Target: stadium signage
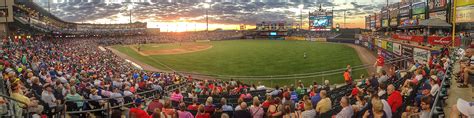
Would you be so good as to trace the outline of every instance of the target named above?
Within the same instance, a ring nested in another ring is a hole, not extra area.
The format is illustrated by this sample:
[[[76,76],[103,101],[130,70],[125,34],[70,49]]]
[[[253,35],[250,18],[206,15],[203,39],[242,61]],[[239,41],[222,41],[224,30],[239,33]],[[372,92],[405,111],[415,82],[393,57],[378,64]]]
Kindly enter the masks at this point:
[[[401,45],[397,43],[393,43],[392,46],[393,44],[392,50],[394,51],[392,52],[398,55],[402,55],[402,52]]]
[[[429,14],[429,18],[432,19],[438,18],[442,20],[446,20],[446,11],[440,11],[438,12],[434,12]]]
[[[388,25],[393,26],[397,26],[398,24],[398,22],[396,18],[393,18],[390,20],[390,24]]]
[[[447,0],[429,0],[428,4],[430,12],[431,11],[435,11],[444,10],[446,8],[447,4]]]
[[[425,12],[425,2],[417,2],[419,3],[414,3],[412,7],[412,14],[416,15],[417,14],[424,14]]]
[[[456,15],[457,13],[456,18],[456,22],[460,23],[469,22],[474,22],[474,17],[473,19],[474,13],[474,5],[469,5],[471,6],[458,7],[457,10]]]
[[[448,36],[450,37],[445,37],[433,36],[429,36],[428,39],[428,43],[432,45],[453,45],[451,44],[452,40],[452,37]],[[455,40],[455,46],[460,46],[460,37],[456,37]]]
[[[387,41],[383,40],[381,40],[381,48],[388,50],[387,49]]]
[[[414,48],[413,51],[413,58],[415,62],[417,61],[419,62],[426,63],[428,59],[430,56],[431,52],[427,50],[418,48]]]
[[[402,40],[412,41],[415,42],[419,42],[419,43],[423,42],[424,39],[423,36],[415,36],[401,35],[395,34],[397,35],[392,35],[392,38]]]
[[[400,8],[400,16],[408,16],[410,12],[410,7],[411,6],[407,5]]]
[[[474,0],[454,0],[457,2],[456,6],[459,7],[463,6],[472,5],[474,4]]]
[[[385,49],[391,52],[393,52],[393,46],[392,42],[387,42],[386,44],[386,48],[388,49]]]

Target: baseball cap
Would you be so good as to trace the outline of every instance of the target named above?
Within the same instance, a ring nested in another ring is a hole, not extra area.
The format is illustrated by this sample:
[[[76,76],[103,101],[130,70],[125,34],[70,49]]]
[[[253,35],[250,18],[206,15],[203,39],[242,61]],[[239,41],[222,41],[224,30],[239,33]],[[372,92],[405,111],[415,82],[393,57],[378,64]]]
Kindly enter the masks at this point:
[[[421,90],[431,90],[431,86],[429,84],[425,84],[423,85]]]

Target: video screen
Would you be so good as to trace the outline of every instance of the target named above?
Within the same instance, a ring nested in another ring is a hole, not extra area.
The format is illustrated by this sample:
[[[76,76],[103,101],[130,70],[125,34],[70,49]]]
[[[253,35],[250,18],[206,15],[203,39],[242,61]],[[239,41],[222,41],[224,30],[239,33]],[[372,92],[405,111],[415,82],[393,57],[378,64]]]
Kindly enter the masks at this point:
[[[270,32],[270,36],[276,36],[277,34],[277,32]]]
[[[311,29],[331,29],[332,27],[332,16],[310,16],[310,25]]]

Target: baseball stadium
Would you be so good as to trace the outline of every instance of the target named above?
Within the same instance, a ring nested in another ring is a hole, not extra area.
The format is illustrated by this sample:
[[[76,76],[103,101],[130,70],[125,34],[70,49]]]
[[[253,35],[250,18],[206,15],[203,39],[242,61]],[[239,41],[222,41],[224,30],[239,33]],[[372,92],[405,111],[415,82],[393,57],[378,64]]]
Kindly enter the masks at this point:
[[[193,0],[1,0],[0,5],[0,85],[0,117],[11,118],[446,118],[474,118],[474,57],[473,26],[474,0]]]

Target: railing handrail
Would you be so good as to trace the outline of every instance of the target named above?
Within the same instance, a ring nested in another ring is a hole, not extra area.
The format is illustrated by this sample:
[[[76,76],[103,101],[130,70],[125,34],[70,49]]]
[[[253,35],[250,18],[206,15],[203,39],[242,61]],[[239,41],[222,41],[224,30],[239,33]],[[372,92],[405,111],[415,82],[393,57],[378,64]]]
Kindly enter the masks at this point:
[[[4,94],[0,94],[0,97],[3,97],[7,99],[12,100],[16,102],[18,102],[23,104],[28,105],[26,102],[20,101],[16,99]]]

